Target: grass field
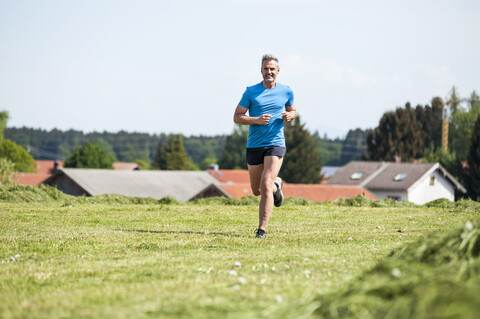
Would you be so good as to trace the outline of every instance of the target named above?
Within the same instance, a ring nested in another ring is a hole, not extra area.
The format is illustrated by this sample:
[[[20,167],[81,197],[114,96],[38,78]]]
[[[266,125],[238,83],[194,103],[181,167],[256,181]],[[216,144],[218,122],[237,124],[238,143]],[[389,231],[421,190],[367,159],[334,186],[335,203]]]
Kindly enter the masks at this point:
[[[432,233],[445,232],[479,219],[479,205],[455,205],[441,202],[437,205],[421,206],[369,202],[364,200],[317,204],[288,199],[283,207],[275,209],[265,240],[253,237],[258,217],[256,201],[227,201],[223,200],[201,201],[194,204],[166,204],[154,201],[134,204],[122,200],[100,198],[76,199],[61,196],[47,201],[43,198],[9,198],[4,191],[0,204],[0,318],[256,318],[303,318],[323,315],[315,311],[321,303],[321,298],[341,289],[383,260],[391,251]]]

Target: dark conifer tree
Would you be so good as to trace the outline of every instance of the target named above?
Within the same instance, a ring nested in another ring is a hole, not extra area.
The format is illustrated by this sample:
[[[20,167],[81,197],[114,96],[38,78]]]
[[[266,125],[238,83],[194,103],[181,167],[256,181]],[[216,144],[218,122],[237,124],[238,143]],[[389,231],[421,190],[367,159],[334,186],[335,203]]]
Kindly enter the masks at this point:
[[[166,162],[166,157],[165,148],[161,139],[158,143],[157,149],[155,155],[155,156],[152,162],[152,168],[154,169],[165,170],[167,167]]]
[[[218,163],[220,168],[225,169],[247,169],[246,158],[245,152],[247,143],[248,133],[249,128],[245,125],[235,125],[233,133],[231,135],[227,136],[224,148],[221,154],[220,159]]]
[[[407,162],[416,158],[422,154],[424,145],[421,123],[417,121],[415,113],[408,102],[404,108],[397,108],[395,112],[388,112],[384,114],[377,128],[367,136],[367,153],[364,159],[380,161],[378,160],[393,161],[398,157],[403,161]]]
[[[466,176],[465,178],[467,186],[468,194],[472,199],[476,200],[480,200],[480,115],[476,121],[473,134],[470,148],[468,156],[468,167],[466,171]]]
[[[303,183],[312,184],[319,183],[322,177],[321,174],[322,162],[320,154],[315,145],[315,141],[314,136],[309,133],[304,124],[300,123],[300,116],[297,116],[294,121],[285,123],[285,136],[287,151],[280,174],[280,177],[289,183]]]
[[[166,164],[166,170],[189,170],[190,166],[187,153],[185,150],[183,143],[183,136],[180,134],[171,134],[169,136],[165,150]]]

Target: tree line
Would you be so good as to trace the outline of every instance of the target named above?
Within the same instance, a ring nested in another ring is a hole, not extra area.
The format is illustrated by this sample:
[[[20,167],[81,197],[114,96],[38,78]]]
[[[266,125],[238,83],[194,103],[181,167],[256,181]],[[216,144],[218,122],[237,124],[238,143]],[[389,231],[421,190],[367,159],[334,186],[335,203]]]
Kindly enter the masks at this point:
[[[407,102],[404,107],[399,107],[394,111],[384,113],[377,127],[366,134],[367,150],[362,158],[366,160],[384,161],[425,162],[433,163],[438,162],[443,166],[458,180],[467,187],[469,197],[476,199],[480,196],[479,172],[480,162],[480,98],[474,90],[468,99],[459,99],[456,88],[453,88],[446,102],[438,97],[433,98],[430,105],[418,105],[414,108]],[[448,137],[447,150],[442,143],[442,124],[444,106],[448,112]]]
[[[156,155],[159,144],[166,146],[170,136],[179,134],[152,134],[122,131],[116,132],[98,132],[86,133],[76,130],[61,131],[57,129],[47,130],[22,127],[23,128],[7,127],[5,131],[5,138],[13,141],[29,151],[35,159],[51,159],[64,160],[68,158],[76,148],[84,145],[88,142],[98,144],[118,161],[127,162],[136,162],[144,168],[150,167]],[[236,143],[240,135],[244,137],[249,133],[238,133],[239,128],[235,127],[230,135],[204,136],[182,136],[183,144],[188,157],[189,167],[204,169],[213,163],[217,163],[222,168],[246,168],[243,155],[224,151]],[[358,129],[349,131],[345,139],[341,138],[330,138],[326,136],[319,136],[318,132],[313,132],[314,146],[322,155],[322,161],[324,165],[335,166],[341,166],[354,159],[359,160],[366,149],[365,142],[366,131]],[[238,157],[236,161],[227,157]],[[248,127],[242,128],[248,131]]]
[[[430,105],[412,107],[410,103],[383,114],[376,128],[365,130],[357,129],[349,131],[345,139],[330,139],[326,136],[320,137],[318,132],[311,133],[306,129],[299,116],[294,121],[285,124],[285,135],[288,150],[281,173],[287,182],[296,183],[318,183],[321,178],[320,170],[323,165],[341,166],[352,160],[439,162],[462,183],[466,184],[471,198],[477,198],[480,188],[476,186],[478,177],[480,137],[477,127],[480,111],[479,96],[474,91],[468,99],[458,99],[457,89],[453,88],[448,99],[449,117],[448,151],[442,145],[442,115],[446,102],[437,96],[433,98]],[[116,133],[102,132],[85,133],[72,130],[64,132],[56,129],[49,131],[27,128],[7,128],[0,116],[0,127],[6,139],[24,147],[38,159],[50,158],[65,159],[66,166],[87,167],[79,161],[85,161],[89,154],[96,153],[108,160],[106,164],[97,159],[90,159],[94,165],[111,168],[111,162],[118,161],[137,162],[143,169],[165,169],[186,170],[206,169],[211,164],[218,164],[220,168],[231,169],[246,169],[245,150],[249,127],[236,125],[230,135],[209,136],[193,136],[187,137],[180,134],[168,134],[152,135],[144,133],[130,133],[122,131]]]

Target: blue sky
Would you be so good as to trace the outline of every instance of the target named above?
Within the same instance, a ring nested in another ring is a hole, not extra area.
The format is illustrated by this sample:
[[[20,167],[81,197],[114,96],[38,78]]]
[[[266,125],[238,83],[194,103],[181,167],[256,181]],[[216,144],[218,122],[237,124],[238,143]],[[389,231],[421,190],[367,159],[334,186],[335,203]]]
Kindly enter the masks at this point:
[[[205,135],[228,134],[233,130],[233,112],[245,88],[261,81],[260,60],[263,53],[273,53],[279,57],[281,70],[277,80],[293,87],[298,113],[308,129],[330,137],[344,137],[349,129],[376,127],[383,113],[409,102],[415,106],[429,104],[433,96],[447,97],[452,87],[456,86],[461,97],[467,97],[474,91],[480,91],[480,1],[368,1],[259,0],[141,1],[28,1],[0,0],[0,109],[10,112],[9,127],[25,127],[51,129],[116,132],[120,130],[152,133],[181,133],[187,135]]]

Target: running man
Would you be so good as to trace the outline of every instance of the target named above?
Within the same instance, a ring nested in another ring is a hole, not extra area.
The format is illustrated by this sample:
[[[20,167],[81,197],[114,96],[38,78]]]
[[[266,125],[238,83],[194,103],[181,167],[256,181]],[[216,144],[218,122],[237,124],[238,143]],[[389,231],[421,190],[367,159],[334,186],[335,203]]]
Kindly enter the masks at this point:
[[[274,206],[279,207],[283,204],[282,181],[278,176],[286,151],[284,132],[284,121],[292,121],[296,116],[293,92],[290,87],[276,82],[276,78],[280,70],[277,57],[271,55],[263,55],[261,65],[261,73],[263,77],[263,81],[246,89],[234,113],[234,122],[238,124],[249,125],[249,133],[246,152],[246,156],[252,192],[256,196],[261,195],[259,210],[259,225],[255,237],[266,238],[265,231],[272,213]]]

